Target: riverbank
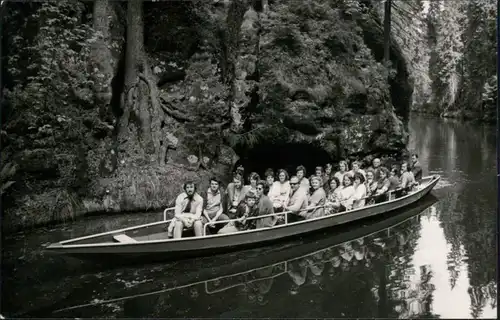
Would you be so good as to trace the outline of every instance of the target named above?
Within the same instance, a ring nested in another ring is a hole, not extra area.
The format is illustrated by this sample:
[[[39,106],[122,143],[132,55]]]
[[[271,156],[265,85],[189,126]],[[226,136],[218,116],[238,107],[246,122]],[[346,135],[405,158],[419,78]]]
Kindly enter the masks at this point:
[[[197,170],[172,164],[168,164],[161,167],[155,166],[117,171],[114,176],[97,180],[91,183],[90,192],[83,194],[63,188],[57,188],[27,195],[16,201],[18,205],[14,207],[2,208],[2,230],[4,234],[54,225],[67,222],[73,222],[89,216],[103,216],[133,213],[160,212],[166,208],[172,207],[176,197],[181,191],[178,182],[190,180],[195,182],[200,190],[207,190],[210,177],[215,174],[211,171],[202,169]],[[226,176],[221,178],[226,181]]]

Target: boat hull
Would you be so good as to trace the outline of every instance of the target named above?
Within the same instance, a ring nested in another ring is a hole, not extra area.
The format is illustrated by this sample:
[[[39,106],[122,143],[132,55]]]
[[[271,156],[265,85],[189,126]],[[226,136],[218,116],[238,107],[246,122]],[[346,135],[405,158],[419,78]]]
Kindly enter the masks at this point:
[[[316,232],[320,232],[330,228],[391,212],[408,206],[418,201],[430,192],[440,179],[436,176],[422,189],[399,199],[343,213],[291,224],[276,226],[272,228],[268,228],[230,234],[200,237],[183,238],[179,240],[171,240],[141,241],[134,243],[113,243],[109,244],[101,243],[81,245],[65,245],[60,243],[49,246],[46,250],[53,253],[64,254],[83,259],[89,259],[101,261],[110,260],[115,263],[134,262],[175,260],[177,259],[211,255],[262,246],[303,236]]]

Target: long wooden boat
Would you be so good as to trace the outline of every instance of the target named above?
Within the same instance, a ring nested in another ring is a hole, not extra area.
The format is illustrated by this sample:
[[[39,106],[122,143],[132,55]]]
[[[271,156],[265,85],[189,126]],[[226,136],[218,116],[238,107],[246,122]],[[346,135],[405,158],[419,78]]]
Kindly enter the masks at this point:
[[[441,178],[437,175],[422,178],[418,187],[404,195],[394,199],[389,192],[388,196],[389,200],[376,204],[366,205],[361,208],[342,212],[312,219],[277,225],[271,228],[242,231],[238,233],[209,235],[201,237],[187,237],[179,239],[171,239],[167,237],[166,228],[170,222],[165,215],[162,221],[81,237],[50,244],[45,250],[52,253],[63,254],[84,259],[94,259],[100,261],[109,259],[116,263],[144,262],[170,260],[191,257],[211,255],[228,251],[266,245],[275,242],[301,236],[321,230],[375,216],[407,206],[419,200],[431,191]],[[285,212],[260,217],[284,215],[286,221],[287,213]]]
[[[115,274],[119,273],[120,282],[131,282],[137,278],[136,272],[143,272],[140,267],[132,269],[120,269],[111,272],[107,271],[102,275],[93,280],[85,279],[85,285],[80,285],[79,280],[74,280],[78,289],[66,298],[46,307],[30,310],[20,314],[9,315],[13,318],[34,317],[66,317],[71,311],[73,316],[90,317],[83,309],[101,304],[114,303],[125,300],[148,296],[154,296],[199,284],[212,283],[218,279],[231,278],[237,275],[246,274],[274,265],[286,263],[329,250],[344,243],[362,239],[367,243],[367,237],[374,236],[385,238],[392,237],[398,234],[399,227],[420,214],[438,201],[435,196],[429,194],[416,203],[389,213],[365,219],[362,228],[357,224],[335,228],[333,233],[329,229],[323,232],[316,233],[310,236],[288,242],[286,246],[279,245],[264,247],[218,255],[216,260],[209,257],[193,260],[185,261],[180,265],[176,262],[174,270],[170,264],[146,266],[148,277],[155,280],[135,286],[111,285],[109,282],[105,289],[89,296],[90,288],[98,287],[104,281],[116,278]],[[178,277],[176,270],[183,270],[182,277]]]

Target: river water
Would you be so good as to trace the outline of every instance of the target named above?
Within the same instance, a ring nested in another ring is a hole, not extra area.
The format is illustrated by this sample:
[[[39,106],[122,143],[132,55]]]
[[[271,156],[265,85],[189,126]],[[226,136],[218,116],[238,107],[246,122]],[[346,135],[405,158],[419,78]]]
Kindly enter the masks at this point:
[[[494,128],[418,116],[413,116],[410,122],[410,150],[418,152],[425,174],[440,174],[442,179],[431,196],[421,203],[394,216],[371,220],[363,225],[340,229],[288,245],[224,255],[219,257],[135,267],[106,270],[87,262],[44,255],[40,248],[45,244],[77,236],[159,219],[158,214],[130,215],[86,219],[78,222],[6,236],[2,242],[2,315],[13,317],[222,317],[227,318],[260,317],[357,317],[496,318],[496,281],[497,251],[495,238],[497,197],[496,174],[496,138]]]

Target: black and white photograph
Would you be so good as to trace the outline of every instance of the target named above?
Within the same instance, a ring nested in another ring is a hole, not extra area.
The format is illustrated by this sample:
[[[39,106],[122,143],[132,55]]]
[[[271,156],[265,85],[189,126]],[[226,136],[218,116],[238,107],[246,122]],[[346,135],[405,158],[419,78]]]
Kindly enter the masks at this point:
[[[19,1],[1,0],[0,91],[1,290],[0,319],[39,318],[294,319],[298,318],[497,319],[498,193],[497,106],[498,0],[65,0]]]

